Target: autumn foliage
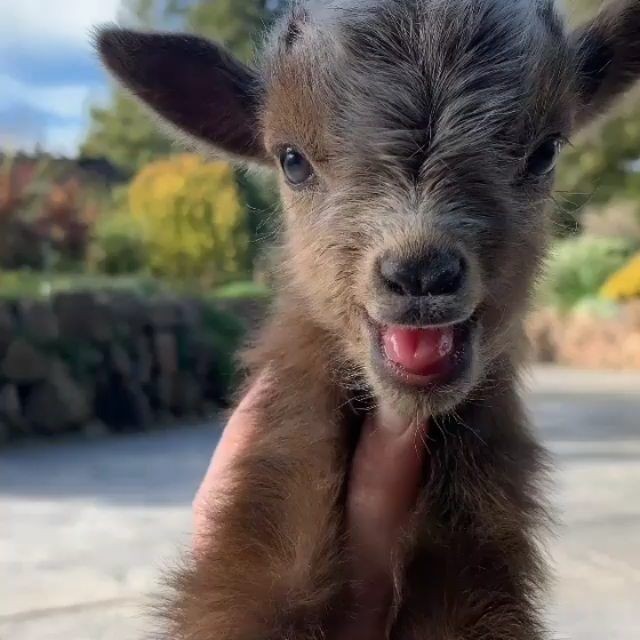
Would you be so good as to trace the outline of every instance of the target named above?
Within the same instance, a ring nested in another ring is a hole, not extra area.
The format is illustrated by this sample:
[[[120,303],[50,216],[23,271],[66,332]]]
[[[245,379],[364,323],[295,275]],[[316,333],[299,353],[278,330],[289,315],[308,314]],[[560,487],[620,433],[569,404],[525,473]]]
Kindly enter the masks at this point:
[[[90,231],[97,215],[97,208],[78,178],[72,175],[52,179],[47,173],[46,162],[41,165],[34,162],[16,162],[6,159],[0,168],[0,267],[7,268],[30,267],[34,268],[55,267],[81,263],[85,256],[90,238]]]
[[[197,280],[212,284],[228,281],[245,275],[249,267],[248,262],[249,235],[246,209],[232,167],[223,161],[207,162],[194,155],[184,154],[149,164],[139,172],[129,188],[129,207],[131,214],[139,224],[148,250],[150,271],[157,275],[180,280]]]
[[[610,277],[603,286],[601,290],[601,295],[605,298],[618,302],[622,302],[634,299],[640,299],[640,253],[638,253],[624,266]]]

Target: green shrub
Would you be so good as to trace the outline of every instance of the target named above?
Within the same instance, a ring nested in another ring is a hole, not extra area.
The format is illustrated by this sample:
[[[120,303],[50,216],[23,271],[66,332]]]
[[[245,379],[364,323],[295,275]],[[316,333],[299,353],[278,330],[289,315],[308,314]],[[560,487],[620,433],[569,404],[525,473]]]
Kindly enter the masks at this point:
[[[624,239],[602,238],[583,236],[559,242],[555,247],[548,263],[547,276],[542,288],[543,300],[562,309],[569,309],[585,298],[597,296],[601,287],[610,276],[624,265],[634,251],[633,243]]]
[[[139,224],[131,216],[123,214],[116,214],[108,216],[103,216],[97,224],[94,230],[94,236],[90,251],[89,258],[90,265],[94,271],[110,275],[118,275],[138,273],[145,269],[147,262],[146,247]]]

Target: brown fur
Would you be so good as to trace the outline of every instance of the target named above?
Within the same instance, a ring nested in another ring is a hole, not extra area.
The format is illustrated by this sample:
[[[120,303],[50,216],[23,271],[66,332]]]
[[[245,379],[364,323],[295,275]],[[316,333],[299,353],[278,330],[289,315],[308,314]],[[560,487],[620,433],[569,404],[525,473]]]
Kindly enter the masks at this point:
[[[552,182],[529,169],[536,150],[549,135],[567,136],[598,113],[640,75],[640,1],[613,2],[592,24],[569,36],[548,0],[331,0],[326,3],[298,3],[274,31],[259,71],[230,63],[215,45],[192,37],[103,31],[97,44],[106,63],[131,90],[163,117],[225,153],[266,162],[287,145],[302,149],[316,171],[312,182],[295,190],[282,181],[285,221],[282,285],[272,319],[245,360],[255,376],[266,371],[272,382],[258,404],[259,426],[249,453],[235,464],[230,491],[213,499],[211,539],[174,581],[174,597],[166,610],[168,637],[178,640],[308,640],[331,637],[335,626],[356,614],[349,577],[349,541],[343,517],[349,462],[364,414],[384,398],[408,419],[433,419],[420,497],[395,563],[395,591],[387,635],[402,640],[539,640],[545,636],[539,605],[546,572],[537,537],[547,522],[544,505],[545,453],[530,431],[517,386],[524,349],[522,321],[546,246],[545,208]],[[427,325],[472,322],[472,356],[459,377],[440,388],[416,390],[388,376],[375,358],[376,342],[370,322]],[[382,256],[413,262],[435,250],[459,255],[467,265],[466,277],[456,294],[410,299],[382,287],[377,271]],[[208,83],[188,72],[174,80],[191,48],[198,53],[194,62],[213,61]]]

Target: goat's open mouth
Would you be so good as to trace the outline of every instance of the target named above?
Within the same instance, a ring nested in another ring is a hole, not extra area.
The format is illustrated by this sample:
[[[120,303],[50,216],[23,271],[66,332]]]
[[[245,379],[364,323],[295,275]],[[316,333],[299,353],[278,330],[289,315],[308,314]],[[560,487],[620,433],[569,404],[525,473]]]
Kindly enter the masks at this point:
[[[392,375],[397,381],[410,386],[428,389],[452,384],[463,375],[471,363],[473,334],[476,323],[474,317],[463,322],[447,326],[415,327],[400,325],[369,323],[373,335],[376,361],[387,375]]]

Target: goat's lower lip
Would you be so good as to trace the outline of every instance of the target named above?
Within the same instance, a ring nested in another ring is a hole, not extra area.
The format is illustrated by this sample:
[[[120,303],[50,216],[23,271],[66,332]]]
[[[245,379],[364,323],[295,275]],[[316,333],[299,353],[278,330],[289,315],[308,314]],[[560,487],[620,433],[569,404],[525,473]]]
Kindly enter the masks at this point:
[[[397,325],[383,325],[371,323],[374,334],[377,356],[386,371],[403,383],[412,386],[427,388],[442,385],[453,381],[464,368],[468,361],[472,322],[470,320],[459,324],[437,327],[412,327]]]

